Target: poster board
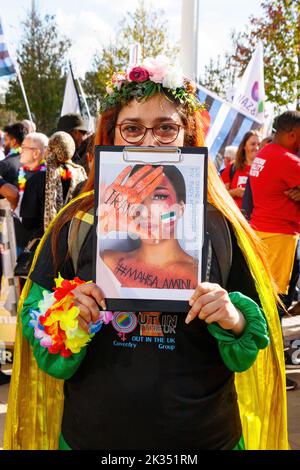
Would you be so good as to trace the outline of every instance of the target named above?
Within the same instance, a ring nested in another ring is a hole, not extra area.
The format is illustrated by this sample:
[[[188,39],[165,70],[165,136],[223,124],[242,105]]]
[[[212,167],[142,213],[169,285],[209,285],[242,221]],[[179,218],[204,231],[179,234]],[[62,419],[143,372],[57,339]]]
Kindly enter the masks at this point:
[[[147,147],[113,147],[97,146],[95,157],[95,216],[94,239],[94,280],[102,290],[105,297],[108,310],[184,312],[188,310],[188,302],[197,284],[204,279],[203,263],[205,258],[207,171],[207,148]]]

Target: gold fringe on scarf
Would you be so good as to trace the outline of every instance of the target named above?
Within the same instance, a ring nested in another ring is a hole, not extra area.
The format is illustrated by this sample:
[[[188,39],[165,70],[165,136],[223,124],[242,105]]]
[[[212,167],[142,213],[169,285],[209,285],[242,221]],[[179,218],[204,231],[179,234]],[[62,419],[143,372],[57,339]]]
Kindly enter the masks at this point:
[[[215,205],[232,222],[239,245],[247,261],[250,270],[255,280],[256,286],[270,331],[270,345],[264,350],[260,352],[253,366],[246,372],[235,374],[235,379],[246,449],[277,450],[288,449],[286,396],[282,336],[272,285],[261,260],[256,254],[255,249],[240,224],[238,212],[233,217],[224,210],[225,191],[220,198],[215,191],[212,178],[209,182],[209,198]],[[28,278],[23,290],[19,304],[13,370],[10,388],[4,439],[4,450],[57,449],[63,408],[63,381],[52,378],[39,369],[27,341],[22,334],[20,315],[23,303],[30,290],[31,282]],[[32,270],[47,236],[55,223],[55,219],[49,227],[36,252]],[[88,196],[84,193],[75,200]],[[229,200],[230,210],[232,205]]]

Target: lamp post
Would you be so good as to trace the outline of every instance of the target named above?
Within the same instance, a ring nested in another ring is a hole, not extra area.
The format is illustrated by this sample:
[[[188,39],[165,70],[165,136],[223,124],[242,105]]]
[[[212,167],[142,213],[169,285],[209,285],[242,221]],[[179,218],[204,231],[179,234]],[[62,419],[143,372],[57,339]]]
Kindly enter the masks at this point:
[[[198,74],[198,24],[199,4],[199,0],[182,0],[182,9],[181,40],[181,64],[185,75],[189,78],[195,80]]]

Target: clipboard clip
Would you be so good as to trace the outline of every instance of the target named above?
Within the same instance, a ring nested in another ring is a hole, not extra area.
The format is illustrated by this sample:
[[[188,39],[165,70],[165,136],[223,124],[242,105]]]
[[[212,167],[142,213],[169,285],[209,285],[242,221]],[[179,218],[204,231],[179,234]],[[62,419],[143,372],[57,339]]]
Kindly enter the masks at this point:
[[[135,147],[131,146],[129,147],[125,147],[123,151],[123,160],[126,162],[150,164],[155,163],[161,164],[166,163],[178,163],[182,161],[181,149],[178,147],[163,146],[159,147]]]

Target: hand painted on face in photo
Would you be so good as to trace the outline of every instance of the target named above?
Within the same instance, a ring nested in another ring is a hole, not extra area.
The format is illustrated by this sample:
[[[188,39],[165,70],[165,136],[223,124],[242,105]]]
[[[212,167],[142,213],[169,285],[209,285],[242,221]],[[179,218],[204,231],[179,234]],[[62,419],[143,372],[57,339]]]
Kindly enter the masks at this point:
[[[113,183],[104,190],[101,197],[100,212],[100,231],[103,233],[108,233],[112,231],[123,231],[127,232],[129,227],[134,229],[135,233],[143,234],[143,229],[137,224],[132,223],[139,214],[139,210],[141,205],[147,197],[151,195],[159,185],[163,179],[163,167],[158,167],[154,168],[150,165],[145,165],[133,175],[126,179],[132,170],[131,166],[126,167],[118,176]]]

